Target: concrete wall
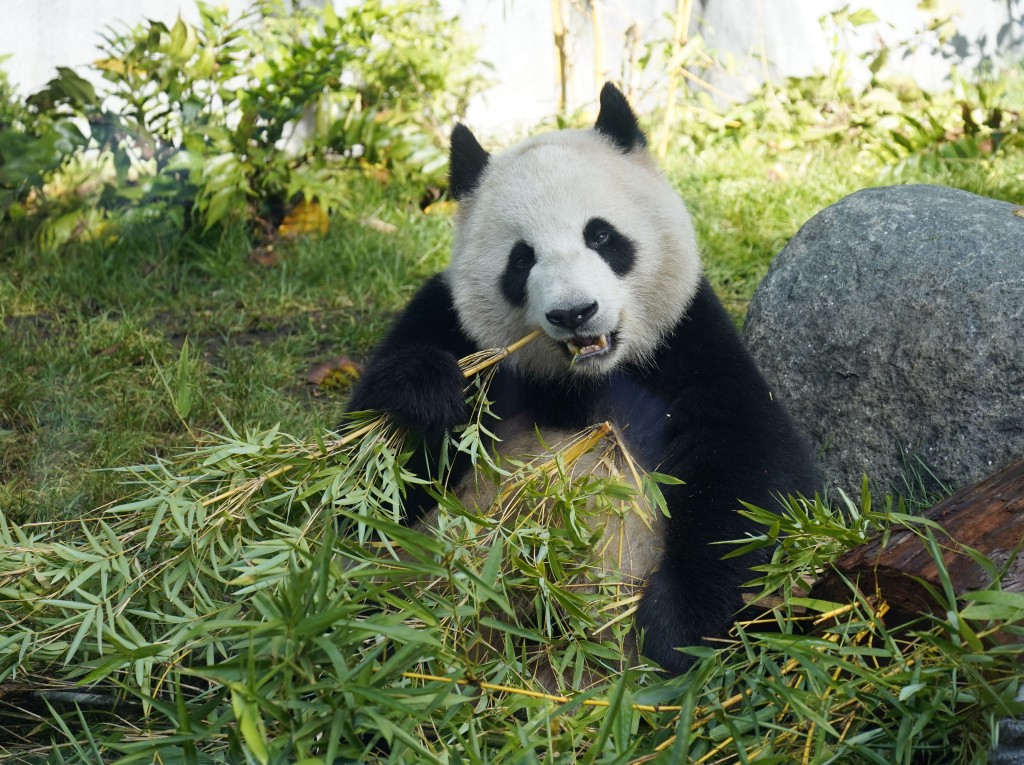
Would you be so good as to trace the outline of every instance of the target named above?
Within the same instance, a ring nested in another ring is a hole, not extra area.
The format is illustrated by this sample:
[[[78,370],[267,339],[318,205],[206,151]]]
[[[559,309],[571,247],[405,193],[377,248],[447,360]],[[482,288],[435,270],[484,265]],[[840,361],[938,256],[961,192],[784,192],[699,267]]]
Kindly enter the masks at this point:
[[[731,95],[740,97],[767,75],[776,78],[828,70],[836,46],[850,51],[848,62],[855,83],[867,80],[867,69],[857,54],[908,39],[925,27],[927,19],[912,0],[696,0],[692,32],[703,34],[708,47],[735,58],[736,70],[728,75],[713,71],[705,73],[714,86]],[[550,0],[441,0],[446,10],[459,15],[467,31],[480,43],[481,56],[493,65],[494,87],[473,103],[467,120],[483,132],[512,135],[555,113],[559,94]],[[179,13],[187,19],[197,18],[193,0],[0,0],[4,18],[0,26],[0,52],[13,54],[3,66],[25,93],[45,85],[57,65],[83,65],[97,57],[98,34],[110,25],[137,22],[146,17],[172,22]],[[597,5],[603,30],[604,68],[596,73],[593,27],[583,4],[563,0],[572,64],[568,109],[592,109],[598,85],[606,76],[629,84],[641,108],[652,105],[665,76],[665,60],[656,52],[643,72],[630,66],[630,59],[671,36],[671,25],[666,16],[674,11],[675,0],[604,0]],[[921,35],[919,49],[908,59],[891,61],[891,66],[914,76],[925,88],[941,88],[954,62],[969,70],[983,58],[1024,57],[1024,0],[961,0],[956,20],[957,37],[942,45],[936,33]],[[818,18],[847,4],[872,9],[882,20],[830,39]],[[219,0],[236,13],[247,5],[247,0]],[[356,0],[334,0],[338,6],[350,5]]]
[[[926,32],[933,17],[919,9],[917,0],[861,0],[853,2],[817,2],[813,0],[758,0],[746,4],[750,12],[739,15],[736,0],[705,0],[701,28],[708,46],[737,54],[737,74],[724,86],[738,93],[743,85],[762,81],[766,73],[775,78],[826,72],[832,64],[834,47],[848,52],[847,63],[853,84],[865,84],[870,78],[866,63],[859,55],[880,50],[883,46],[891,49],[913,38],[918,44],[913,53],[905,58],[893,51],[887,66],[890,71],[911,75],[924,89],[937,90],[948,84],[951,65],[956,65],[967,75],[983,61],[1004,62],[1015,57],[1018,61],[1024,58],[1024,4],[1019,0],[963,0],[954,18],[954,28]],[[846,5],[873,10],[880,21],[839,32],[834,41],[835,27],[819,21],[824,14]],[[953,36],[944,43],[941,38],[947,33]]]

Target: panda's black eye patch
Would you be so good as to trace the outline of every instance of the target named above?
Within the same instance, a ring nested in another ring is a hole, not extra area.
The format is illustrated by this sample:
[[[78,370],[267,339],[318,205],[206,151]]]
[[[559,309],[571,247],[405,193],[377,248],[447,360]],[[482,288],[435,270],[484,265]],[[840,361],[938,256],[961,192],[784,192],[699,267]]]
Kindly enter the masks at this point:
[[[585,245],[599,254],[608,264],[617,276],[624,276],[632,270],[637,252],[634,243],[627,237],[620,232],[609,222],[601,218],[596,217],[590,219],[584,227],[583,236]]]
[[[501,291],[505,298],[514,305],[520,306],[524,304],[526,299],[526,285],[530,271],[536,260],[535,252],[529,245],[522,241],[518,241],[513,247],[509,255],[506,267],[501,278]]]
[[[591,227],[591,230],[585,232],[587,237],[587,246],[593,249],[597,249],[606,244],[609,240],[611,235],[608,229],[603,227]]]
[[[513,270],[520,271],[527,271],[531,268],[535,261],[535,254],[531,247],[522,242],[518,242],[511,252],[510,256],[509,265]]]

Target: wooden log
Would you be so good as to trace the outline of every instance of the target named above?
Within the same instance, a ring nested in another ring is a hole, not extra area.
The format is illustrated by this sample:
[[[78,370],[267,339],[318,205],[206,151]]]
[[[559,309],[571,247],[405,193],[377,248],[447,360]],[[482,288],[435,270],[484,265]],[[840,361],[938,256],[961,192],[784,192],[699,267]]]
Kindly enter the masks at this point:
[[[1024,459],[977,483],[961,490],[921,514],[939,525],[932,533],[942,552],[942,559],[955,595],[984,588],[993,583],[991,573],[967,552],[968,547],[991,560],[1000,571],[1005,570],[1001,578],[1004,591],[1024,592]],[[846,580],[854,583],[865,596],[878,595],[888,603],[895,618],[906,618],[933,611],[942,605],[929,592],[928,585],[941,596],[943,589],[935,559],[921,535],[922,527],[913,530],[897,527],[840,556],[831,570],[815,584],[810,594],[813,598],[844,602],[849,600],[850,590]]]

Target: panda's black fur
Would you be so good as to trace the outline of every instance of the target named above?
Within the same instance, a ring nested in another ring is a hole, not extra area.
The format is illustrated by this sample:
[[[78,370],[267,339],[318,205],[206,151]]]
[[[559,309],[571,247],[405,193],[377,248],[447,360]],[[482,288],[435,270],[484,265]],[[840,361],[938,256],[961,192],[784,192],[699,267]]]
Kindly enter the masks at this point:
[[[741,589],[758,557],[722,559],[730,548],[714,544],[759,531],[736,512],[742,501],[764,507],[777,506],[780,495],[816,492],[816,476],[808,450],[782,405],[775,401],[714,292],[702,275],[686,210],[653,165],[635,116],[620,91],[606,84],[595,129],[547,134],[492,158],[463,125],[452,136],[450,191],[460,204],[451,268],[427,281],[398,318],[370,360],[352,396],[349,410],[383,409],[420,438],[422,449],[409,466],[423,472],[436,457],[444,433],[465,424],[469,414],[457,359],[484,348],[508,344],[539,325],[548,333],[533,354],[504,361],[489,392],[495,416],[533,428],[573,432],[606,420],[613,423],[640,464],[684,481],[662,487],[669,511],[660,563],[648,577],[635,619],[644,655],[672,673],[686,669],[691,659],[674,649],[725,634],[742,604]],[[420,518],[430,501],[425,491],[415,490],[408,496],[408,519]],[[573,366],[570,345],[591,348]],[[551,274],[580,283],[551,286]],[[636,295],[665,305],[637,306]],[[604,305],[618,301],[623,304],[609,317]],[[541,263],[550,270],[531,280]],[[619,194],[643,195],[640,204]],[[506,189],[511,197],[507,210],[501,195]],[[629,214],[617,216],[619,201]],[[635,326],[638,320],[663,326]]]

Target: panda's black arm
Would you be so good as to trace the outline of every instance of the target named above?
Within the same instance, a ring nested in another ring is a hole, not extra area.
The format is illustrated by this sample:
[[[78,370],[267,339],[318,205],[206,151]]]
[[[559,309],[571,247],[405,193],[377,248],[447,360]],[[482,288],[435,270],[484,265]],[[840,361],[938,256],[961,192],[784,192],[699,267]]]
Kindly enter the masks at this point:
[[[671,341],[657,356],[659,399],[666,403],[663,460],[657,469],[686,483],[662,487],[670,516],[661,565],[648,581],[637,615],[637,626],[644,631],[643,653],[671,672],[682,672],[692,660],[675,650],[677,646],[702,644],[702,638],[724,636],[742,604],[742,585],[754,576],[750,569],[768,555],[723,559],[731,547],[714,543],[743,537],[760,530],[737,512],[742,501],[770,509],[778,507],[778,496],[797,492],[813,497],[819,482],[809,451],[789,415],[774,397],[743,344],[728,315],[705,280]]]
[[[388,413],[396,423],[409,431],[408,445],[414,450],[405,468],[416,475],[424,478],[434,475],[445,433],[468,422],[469,414],[464,392],[466,381],[457,363],[458,359],[476,351],[476,346],[461,332],[447,283],[440,273],[427,281],[397,318],[370,358],[350,398],[347,411],[379,410]],[[433,502],[426,489],[417,484],[408,486],[405,502],[406,522],[413,523]],[[449,475],[455,482],[467,467],[457,458]]]
[[[467,422],[469,414],[464,393],[466,381],[457,364],[458,359],[477,350],[460,328],[450,292],[442,274],[437,274],[425,283],[398,317],[372,355],[351,396],[347,411],[379,410],[389,413],[400,426],[433,440],[454,428]]]

